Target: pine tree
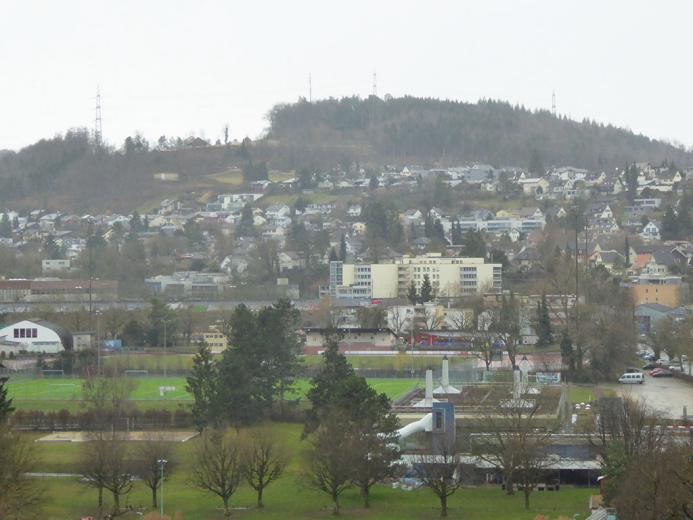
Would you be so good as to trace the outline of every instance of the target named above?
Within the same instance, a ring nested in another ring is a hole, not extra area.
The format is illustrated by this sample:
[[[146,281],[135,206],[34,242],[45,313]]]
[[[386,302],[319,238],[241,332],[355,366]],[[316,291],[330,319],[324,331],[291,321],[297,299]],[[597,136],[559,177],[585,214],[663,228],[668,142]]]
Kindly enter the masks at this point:
[[[575,361],[572,342],[570,337],[564,330],[560,344],[560,348],[562,361],[563,366],[567,369],[568,373],[572,376],[575,368]]]
[[[407,298],[412,305],[416,305],[419,299],[416,286],[413,280],[412,280],[410,284],[408,289]]]
[[[549,313],[545,294],[542,294],[541,300],[538,304],[537,311],[537,334],[538,338],[537,345],[539,347],[545,347],[550,345],[553,340]]]
[[[217,389],[218,379],[218,372],[213,359],[210,349],[206,346],[202,346],[198,351],[193,358],[193,363],[192,374],[186,378],[186,390],[193,395],[194,401],[192,408],[193,419],[199,431],[201,431],[214,420],[213,406]]]
[[[347,261],[346,260],[347,251],[345,235],[343,234],[342,234],[340,242],[339,259],[343,262]]]
[[[629,239],[627,235],[626,234],[624,247],[625,251],[625,266],[629,268],[631,264],[630,259],[630,250]]]
[[[311,409],[306,412],[306,421],[304,433],[309,434],[317,428],[327,412],[335,403],[341,383],[354,375],[354,370],[344,355],[339,352],[339,337],[336,332],[327,335],[326,342],[326,348],[323,354],[323,365],[311,381],[311,388],[306,395],[311,403]]]
[[[15,409],[12,405],[12,399],[8,399],[8,389],[6,386],[8,379],[7,377],[0,377],[0,425],[1,425],[7,422],[11,414]]]
[[[419,301],[421,303],[431,302],[433,293],[431,283],[428,274],[425,274],[421,286]]]

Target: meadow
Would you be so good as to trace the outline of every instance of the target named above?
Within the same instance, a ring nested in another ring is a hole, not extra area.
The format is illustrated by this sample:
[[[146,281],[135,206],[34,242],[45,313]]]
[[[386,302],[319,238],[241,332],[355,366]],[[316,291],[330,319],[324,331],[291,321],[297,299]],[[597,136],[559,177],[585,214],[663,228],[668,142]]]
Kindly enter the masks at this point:
[[[82,389],[83,379],[68,377],[52,377],[40,379],[11,377],[8,384],[8,393],[16,408],[28,410],[53,411],[63,409],[78,411],[82,399]],[[186,384],[184,376],[175,377],[151,377],[131,378],[135,385],[130,399],[139,409],[174,409],[178,406],[191,403],[192,398],[185,388]],[[369,384],[379,392],[385,393],[392,399],[396,399],[422,383],[415,379],[368,379]],[[303,399],[310,387],[310,380],[298,378],[291,392],[287,393],[286,399]],[[163,386],[176,389],[161,396],[159,390]]]
[[[309,444],[301,438],[302,425],[273,423],[268,426],[291,448],[292,460],[284,475],[267,489],[265,496],[265,509],[255,509],[255,495],[246,484],[232,497],[233,518],[252,519],[298,519],[331,517],[331,505],[327,495],[311,489],[302,474],[302,455]],[[524,510],[522,495],[508,496],[497,486],[463,488],[449,499],[449,517],[473,520],[532,520],[540,514],[554,520],[560,516],[583,519],[587,517],[588,496],[596,490],[563,486],[559,492],[535,492],[532,497],[530,510]],[[372,492],[372,508],[363,509],[358,491],[352,488],[346,491],[341,500],[343,516],[347,518],[388,519],[439,519],[438,503],[433,493],[426,489],[403,491],[384,484],[375,486]],[[190,483],[189,476],[194,460],[194,450],[198,439],[176,445],[175,454],[177,468],[164,485],[165,513],[176,519],[217,520],[223,518],[220,501],[216,496],[196,490]],[[97,492],[74,478],[45,478],[40,480],[45,488],[45,506],[42,517],[47,520],[60,520],[95,515]],[[69,473],[75,471],[81,448],[79,443],[52,444],[34,443],[39,462],[36,471]],[[151,510],[151,501],[148,489],[137,481],[131,494],[121,502],[142,512]],[[142,518],[133,513],[119,517],[125,519]],[[106,508],[110,503],[110,497],[106,494]]]

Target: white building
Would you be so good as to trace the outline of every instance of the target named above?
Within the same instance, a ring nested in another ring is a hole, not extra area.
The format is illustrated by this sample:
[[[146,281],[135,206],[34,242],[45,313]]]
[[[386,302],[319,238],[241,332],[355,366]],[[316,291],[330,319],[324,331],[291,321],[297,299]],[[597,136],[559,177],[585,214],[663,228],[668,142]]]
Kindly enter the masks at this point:
[[[70,259],[43,259],[42,262],[42,274],[51,274],[68,272],[70,269]]]
[[[338,261],[330,262],[330,296],[341,298],[373,299],[406,297],[412,281],[419,290],[427,275],[435,296],[443,298],[458,297],[465,295],[482,293],[502,289],[502,264],[486,263],[482,258],[443,257],[438,253],[429,253],[421,256],[403,256],[388,263],[368,264],[348,264]]]
[[[72,334],[64,328],[54,323],[43,320],[24,320],[0,329],[0,351],[7,353],[12,352],[16,353],[20,351],[54,353],[64,350],[72,350],[73,346]]]

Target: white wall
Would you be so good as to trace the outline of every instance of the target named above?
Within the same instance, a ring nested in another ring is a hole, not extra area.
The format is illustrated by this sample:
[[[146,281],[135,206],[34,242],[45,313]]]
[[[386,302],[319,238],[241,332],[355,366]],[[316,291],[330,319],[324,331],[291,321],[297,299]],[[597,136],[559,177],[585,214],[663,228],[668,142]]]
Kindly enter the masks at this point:
[[[56,332],[51,329],[40,325],[28,320],[24,320],[0,329],[0,338],[4,337],[7,342],[17,342],[22,344],[22,349],[31,352],[38,352],[55,353],[63,350],[62,341]],[[25,330],[25,337],[21,337],[21,330]],[[17,330],[20,337],[15,337],[15,330]],[[36,333],[36,337],[33,336],[34,329]],[[31,331],[30,335],[27,331]]]

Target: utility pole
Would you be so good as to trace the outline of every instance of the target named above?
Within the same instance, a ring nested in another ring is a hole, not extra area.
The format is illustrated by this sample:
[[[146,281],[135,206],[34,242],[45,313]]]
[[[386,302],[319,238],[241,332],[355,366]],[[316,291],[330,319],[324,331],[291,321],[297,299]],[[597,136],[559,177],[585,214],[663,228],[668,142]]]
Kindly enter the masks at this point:
[[[93,267],[93,248],[92,229],[90,223],[89,234],[87,240],[89,269],[88,267],[89,274],[88,287],[89,311],[89,328],[91,332],[93,330],[92,321],[92,315],[93,309],[92,304],[93,300],[92,293]]]
[[[160,502],[160,519],[163,520],[164,516],[164,466],[168,461],[164,459],[158,459],[157,463],[158,462],[160,466],[160,479],[161,483]]]
[[[95,112],[94,140],[97,149],[100,149],[102,145],[102,122],[101,105],[100,86],[97,85],[96,103]]]
[[[163,334],[164,338],[163,345],[163,360],[164,374],[164,378],[168,377],[167,376],[167,361],[166,354],[167,332],[167,322],[165,318],[163,321]]]
[[[555,89],[552,93],[552,113],[555,117],[556,113],[556,98]]]
[[[309,83],[309,95],[308,99],[309,103],[312,103],[312,76],[310,72],[309,73],[309,79],[308,77]]]

